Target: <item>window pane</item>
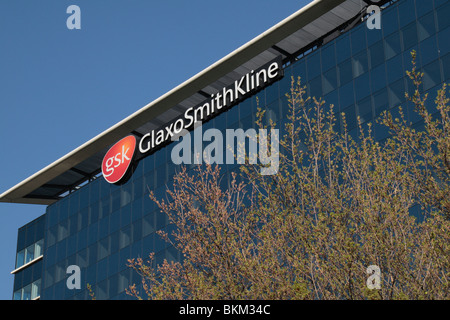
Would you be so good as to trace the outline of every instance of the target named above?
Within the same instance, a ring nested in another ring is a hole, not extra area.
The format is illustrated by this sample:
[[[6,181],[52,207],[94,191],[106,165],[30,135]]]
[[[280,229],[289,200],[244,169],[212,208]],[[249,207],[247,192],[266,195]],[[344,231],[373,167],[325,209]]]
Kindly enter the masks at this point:
[[[22,289],[15,291],[13,296],[13,300],[21,300],[22,298]]]
[[[25,249],[17,253],[16,266],[16,268],[18,268],[23,265],[24,265],[25,251]]]
[[[422,16],[433,9],[433,2],[431,1],[416,0],[416,4],[417,16],[420,17]]]
[[[361,123],[364,123],[371,120],[373,118],[372,111],[372,102],[371,97],[368,97],[358,102],[358,113],[361,119]]]
[[[334,43],[331,43],[331,44],[322,49],[321,53],[322,61],[322,70],[324,71],[328,70],[336,65],[335,52],[335,47]]]
[[[23,288],[23,296],[22,300],[30,300],[31,298],[31,284]]]
[[[439,61],[436,61],[424,67],[424,69],[423,86],[425,91],[435,86],[439,83],[441,82],[440,69]]]
[[[404,2],[399,4],[398,8],[399,12],[400,28],[404,27],[406,25],[412,21],[416,19],[415,13],[415,9],[414,2],[412,1],[406,1]]]
[[[334,68],[324,73],[323,78],[323,94],[325,95],[330,92],[336,89],[337,85],[337,81],[336,68]]]
[[[33,260],[34,258],[34,251],[35,247],[34,244],[26,248],[25,264]]]
[[[309,81],[308,85],[309,91],[309,95],[312,97],[316,97],[318,100],[322,95],[322,80],[320,76],[316,78],[310,81]]]
[[[401,104],[404,99],[405,95],[405,90],[404,83],[403,79],[400,80],[390,85],[388,90],[389,94],[388,93],[389,100],[389,104],[391,108],[399,104]]]
[[[345,117],[347,125],[347,130],[349,131],[356,127],[357,125],[357,121],[355,107],[354,105],[353,105],[343,110],[343,113],[345,113]]]
[[[314,53],[307,56],[307,57],[308,79],[312,79],[319,75],[321,73],[320,58],[320,54],[316,53]]]
[[[143,237],[144,237],[154,232],[156,228],[155,227],[155,213],[153,212],[149,214],[145,216],[144,216],[142,225],[143,229]]]
[[[371,70],[371,78],[372,92],[375,92],[385,87],[386,85],[386,74],[385,65],[383,64]]]
[[[401,52],[400,39],[399,35],[400,34],[396,33],[386,38],[384,43],[385,45],[385,54],[386,60],[391,58],[400,53]]]
[[[61,241],[62,240],[68,236],[68,219],[65,220],[59,224],[58,229],[57,241]]]
[[[388,109],[388,103],[389,105],[388,98],[388,97],[386,89],[383,89],[378,92],[377,92],[373,95],[374,99],[375,117],[377,117],[384,111]]]
[[[354,96],[353,83],[351,82],[340,88],[340,95],[339,93],[340,98],[340,102],[341,110],[348,106],[349,105],[354,103]]]
[[[351,59],[349,59],[344,62],[340,63],[338,67],[339,69],[340,86],[341,86],[352,80],[352,73],[353,75],[352,68],[352,64]]]
[[[293,68],[293,76],[296,82],[298,77],[300,77],[303,85],[306,81],[306,66],[304,62],[305,61],[301,61],[297,63],[296,63]],[[228,118],[228,124],[231,124],[239,120],[238,119],[237,109],[234,113],[232,110],[237,108],[232,108],[226,113]],[[235,114],[235,117],[232,116]]]
[[[417,44],[418,40],[417,31],[417,27],[415,22],[414,22],[409,25],[403,28],[402,29],[401,33],[402,33],[403,46],[404,50],[407,50]]]
[[[368,46],[370,46],[375,43],[381,40],[383,36],[382,29],[368,29],[367,31],[366,29],[367,35],[367,40]],[[384,23],[383,21],[382,23]]]
[[[439,30],[442,30],[449,26],[450,26],[450,18],[449,20],[450,12],[450,3],[447,3],[447,4],[440,7],[439,8],[437,11],[437,15],[438,23]]]
[[[98,256],[97,260],[101,260],[110,254],[110,241],[109,237],[106,237],[98,242],[98,248],[97,252]]]
[[[368,71],[368,62],[366,50],[362,52],[354,56],[352,60],[353,62],[353,77],[355,78]]]
[[[34,299],[40,296],[40,292],[41,280],[37,280],[32,284],[31,299]]]
[[[365,73],[359,77],[354,80],[355,86],[355,95],[356,101],[358,101],[364,98],[369,95],[370,95],[370,80],[369,73]]]
[[[450,40],[449,42],[450,36],[450,27],[449,27],[439,33],[438,36],[439,45],[440,55],[442,56],[450,52]]]
[[[398,7],[394,6],[393,7],[385,11],[387,11],[388,12],[382,14],[382,28],[385,36],[390,34],[398,30],[399,29],[398,20],[397,8]]]
[[[375,44],[369,48],[369,52],[371,68],[373,68],[379,65],[385,61],[384,52],[384,48],[383,43],[384,42],[380,41]]]
[[[402,63],[402,57],[403,56],[399,55],[386,62],[387,76],[388,83],[391,83],[403,77],[404,75],[404,71]]]
[[[435,33],[435,27],[434,12],[432,13],[427,15],[419,19],[417,27],[418,27],[418,37],[419,41],[421,41],[427,38]]]
[[[131,240],[131,227],[129,226],[123,230],[120,230],[119,249],[121,249],[129,245]]]
[[[36,243],[35,248],[35,256],[38,257],[42,255],[43,240],[40,240]]]
[[[444,78],[446,82],[447,81],[450,79],[450,54],[448,54],[442,58],[444,74]]]
[[[350,56],[351,52],[350,47],[350,42],[348,34],[338,38],[336,43],[336,47],[337,63],[339,64]]]
[[[438,49],[437,45],[436,36],[433,36],[420,43],[420,55],[422,59],[422,65],[425,65],[438,58],[439,54],[438,53]]]
[[[351,35],[352,54],[355,54],[366,48],[366,31],[364,30],[368,29],[363,25],[352,30]]]

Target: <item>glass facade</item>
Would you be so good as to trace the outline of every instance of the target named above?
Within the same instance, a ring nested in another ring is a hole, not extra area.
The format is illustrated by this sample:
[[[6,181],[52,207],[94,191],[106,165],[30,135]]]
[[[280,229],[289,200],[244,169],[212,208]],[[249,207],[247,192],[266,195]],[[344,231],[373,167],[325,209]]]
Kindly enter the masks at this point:
[[[13,272],[15,276],[14,281],[13,300],[26,300],[35,299],[40,297],[41,281],[43,273],[42,270],[42,263],[44,244],[44,236],[46,215],[43,215],[19,229],[18,234],[17,249],[15,269]]]
[[[291,78],[300,76],[310,96],[323,97],[328,104],[334,104],[337,117],[341,119],[341,112],[345,113],[348,131],[357,140],[357,116],[365,124],[375,121],[385,109],[395,113],[401,105],[414,126],[419,127],[423,125],[406,100],[404,93],[413,89],[405,73],[411,66],[410,50],[416,50],[418,66],[424,73],[423,91],[429,92],[429,101],[433,101],[437,91],[442,83],[450,79],[450,1],[402,0],[392,4],[382,12],[382,30],[369,30],[364,22],[284,68],[284,78],[203,125],[203,131],[213,127],[221,130],[237,128],[249,129],[254,126],[257,103],[266,109],[266,115],[276,122],[282,130],[288,106],[285,94],[290,88]],[[111,185],[100,177],[47,208],[45,219],[45,238],[43,250],[43,259],[35,264],[32,275],[19,281],[20,273],[16,274],[14,297],[33,297],[33,285],[38,279],[33,275],[43,271],[40,292],[41,299],[90,299],[86,284],[91,284],[97,299],[128,299],[125,290],[132,283],[140,284],[140,279],[127,265],[127,258],[147,257],[150,252],[156,252],[156,263],[160,263],[163,259],[176,260],[180,258],[179,253],[156,234],[156,230],[170,231],[171,227],[165,215],[159,211],[148,196],[148,189],[153,190],[157,198],[164,197],[166,189],[179,167],[173,164],[170,157],[173,144],[168,146],[141,160],[129,181],[121,186]],[[20,240],[21,233],[19,229],[18,265],[39,254],[40,246],[29,247],[41,239],[35,239],[31,242]],[[69,290],[66,285],[67,276],[66,271],[71,264],[80,266],[82,288],[78,290]],[[374,123],[375,138],[380,141],[386,138],[388,133],[386,129]],[[237,166],[227,165],[223,167],[225,177]]]

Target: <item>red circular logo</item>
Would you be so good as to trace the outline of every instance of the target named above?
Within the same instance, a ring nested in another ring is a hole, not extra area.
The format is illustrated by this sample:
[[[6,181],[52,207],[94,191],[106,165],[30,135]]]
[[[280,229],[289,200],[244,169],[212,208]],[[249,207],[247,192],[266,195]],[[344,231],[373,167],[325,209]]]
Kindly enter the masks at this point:
[[[104,177],[108,182],[113,184],[118,182],[124,177],[128,170],[132,161],[136,146],[136,138],[132,135],[131,135],[124,138],[111,147],[104,157],[102,164],[102,172]]]

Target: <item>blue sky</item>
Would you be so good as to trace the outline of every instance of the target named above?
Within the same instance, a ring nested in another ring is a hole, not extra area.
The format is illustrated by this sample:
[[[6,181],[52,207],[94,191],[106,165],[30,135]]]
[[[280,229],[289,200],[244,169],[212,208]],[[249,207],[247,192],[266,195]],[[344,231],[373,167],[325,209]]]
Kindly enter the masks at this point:
[[[204,0],[68,0],[1,0],[0,8],[0,194],[66,154],[202,70],[307,4],[310,0],[230,0],[226,1]],[[45,206],[0,203],[0,248],[2,255],[0,266],[0,299],[12,299],[13,277],[10,273],[14,267],[15,254],[18,228],[45,212]],[[68,5],[79,5],[81,12],[81,30],[69,30],[66,25]]]

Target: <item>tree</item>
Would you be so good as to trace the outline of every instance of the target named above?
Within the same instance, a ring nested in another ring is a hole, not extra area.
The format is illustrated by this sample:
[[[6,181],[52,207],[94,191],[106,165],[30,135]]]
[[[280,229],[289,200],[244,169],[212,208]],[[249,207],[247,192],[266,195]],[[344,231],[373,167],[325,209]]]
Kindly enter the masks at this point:
[[[172,234],[158,233],[182,253],[183,259],[178,262],[165,260],[161,265],[155,265],[153,253],[147,262],[140,258],[129,260],[130,266],[142,276],[142,291],[149,299],[450,299],[450,238],[449,203],[450,167],[449,104],[445,84],[436,96],[435,107],[439,116],[435,117],[426,108],[427,95],[420,94],[422,74],[417,71],[413,51],[413,68],[408,74],[417,89],[410,98],[424,122],[424,131],[412,130],[400,108],[399,119],[386,112],[380,121],[392,135],[381,142],[375,141],[371,124],[363,125],[358,118],[359,134],[356,141],[348,134],[344,113],[342,134],[337,131],[333,106],[326,106],[323,100],[307,97],[299,79],[294,81],[287,96],[290,109],[284,135],[280,139],[281,153],[278,173],[269,177],[260,175],[258,166],[242,165],[240,175],[233,174],[228,188],[223,186],[219,166],[202,165],[189,173],[185,168],[175,176],[173,187],[167,190],[167,200],[156,199],[151,192],[151,197],[175,227]],[[372,290],[367,287],[373,277],[366,269],[374,265],[380,268],[381,288]],[[257,126],[276,127],[275,123],[266,120],[265,111],[259,108]],[[127,291],[130,295],[143,298],[134,284]],[[421,206],[420,214],[413,215],[410,208]]]

